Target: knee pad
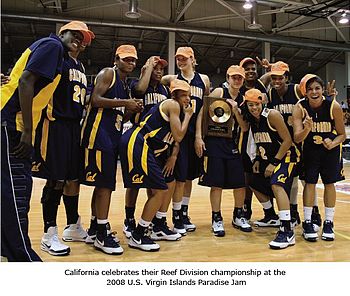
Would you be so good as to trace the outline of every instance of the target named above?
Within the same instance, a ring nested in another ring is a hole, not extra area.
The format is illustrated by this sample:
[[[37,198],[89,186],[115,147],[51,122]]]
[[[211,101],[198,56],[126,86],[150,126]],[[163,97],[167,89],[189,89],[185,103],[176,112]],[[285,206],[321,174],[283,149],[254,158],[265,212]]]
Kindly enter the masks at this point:
[[[46,185],[43,189],[41,201],[42,204],[47,204],[57,206],[60,204],[61,197],[63,193],[63,185],[61,189],[55,189],[56,185],[51,183],[51,184]]]

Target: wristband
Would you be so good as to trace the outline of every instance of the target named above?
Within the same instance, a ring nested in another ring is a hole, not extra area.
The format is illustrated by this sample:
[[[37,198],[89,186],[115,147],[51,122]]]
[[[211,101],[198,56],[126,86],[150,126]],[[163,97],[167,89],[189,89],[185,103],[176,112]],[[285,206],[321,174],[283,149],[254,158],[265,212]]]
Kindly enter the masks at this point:
[[[282,161],[280,159],[274,158],[270,160],[269,159],[269,163],[275,166],[276,166]]]

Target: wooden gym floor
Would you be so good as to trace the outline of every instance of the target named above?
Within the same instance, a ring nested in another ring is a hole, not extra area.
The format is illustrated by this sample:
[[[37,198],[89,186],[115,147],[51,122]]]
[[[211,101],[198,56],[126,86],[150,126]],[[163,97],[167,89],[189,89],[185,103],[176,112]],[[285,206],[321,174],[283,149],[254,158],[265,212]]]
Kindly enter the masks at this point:
[[[320,239],[316,243],[307,242],[302,238],[300,224],[296,229],[296,245],[283,250],[271,250],[268,246],[269,241],[273,239],[276,232],[276,228],[254,228],[252,233],[245,233],[233,228],[231,224],[233,205],[232,190],[225,190],[223,194],[222,207],[226,236],[221,238],[215,237],[211,231],[211,210],[209,200],[209,188],[199,186],[194,183],[189,213],[193,223],[197,225],[197,231],[188,234],[179,241],[175,242],[159,241],[161,248],[159,252],[149,253],[127,247],[127,240],[123,234],[122,227],[124,216],[124,190],[119,167],[117,179],[117,190],[113,192],[109,218],[113,231],[117,231],[117,235],[124,250],[124,254],[117,256],[111,256],[95,250],[93,246],[78,242],[67,243],[71,248],[71,255],[62,257],[52,256],[45,252],[40,250],[40,241],[43,231],[42,214],[40,200],[41,192],[45,182],[44,180],[34,178],[33,193],[29,217],[30,221],[30,235],[33,247],[45,262],[51,262],[186,262],[333,262],[350,261],[350,163],[346,163],[345,168],[346,180],[337,184],[348,193],[337,192],[337,200],[334,225],[335,224],[336,239],[332,242],[327,242]],[[81,186],[79,210],[84,228],[89,227],[90,211],[90,202],[92,191],[91,187]],[[59,235],[61,235],[66,223],[63,201],[61,201],[58,216]],[[252,221],[262,218],[263,212],[255,197],[253,197],[253,212]],[[146,197],[146,190],[141,190],[137,205],[136,215],[137,221],[140,216]],[[323,194],[323,188],[317,188],[319,206],[322,217],[324,217]],[[302,187],[299,183],[299,211],[302,219]],[[168,223],[171,227],[171,209],[168,214]]]

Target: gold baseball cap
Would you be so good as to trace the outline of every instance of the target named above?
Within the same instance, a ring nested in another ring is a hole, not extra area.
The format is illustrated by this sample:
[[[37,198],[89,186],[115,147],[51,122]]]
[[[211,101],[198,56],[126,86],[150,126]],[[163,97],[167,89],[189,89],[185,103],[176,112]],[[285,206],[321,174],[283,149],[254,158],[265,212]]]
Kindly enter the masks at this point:
[[[122,59],[126,58],[127,57],[132,57],[136,59],[138,59],[137,52],[136,48],[132,45],[120,45],[116,50],[115,56],[116,55],[117,55]]]
[[[231,65],[227,70],[227,75],[231,76],[234,75],[239,75],[243,77],[244,79],[245,77],[245,71],[243,67],[236,65]]]
[[[272,75],[276,75],[280,76],[285,74],[286,70],[287,71],[289,72],[289,68],[288,64],[285,63],[281,61],[279,61],[271,65],[271,70],[270,74]]]
[[[78,31],[82,33],[84,38],[82,42],[87,45],[90,45],[93,38],[94,39],[95,38],[95,34],[90,30],[89,30],[87,25],[83,22],[79,21],[72,21],[67,24],[63,25],[59,30],[59,34],[60,34],[64,31],[69,30],[74,31]]]
[[[181,90],[185,91],[190,92],[190,86],[186,81],[177,79],[175,79],[171,81],[170,85],[170,89],[171,93],[172,93],[177,90]]]

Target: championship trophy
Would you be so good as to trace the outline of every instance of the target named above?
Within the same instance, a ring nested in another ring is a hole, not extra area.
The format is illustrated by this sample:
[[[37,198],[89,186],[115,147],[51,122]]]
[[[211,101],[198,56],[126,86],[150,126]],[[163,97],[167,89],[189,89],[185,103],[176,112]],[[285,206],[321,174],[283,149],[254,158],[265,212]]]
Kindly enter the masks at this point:
[[[227,103],[225,98],[205,97],[203,99],[203,122],[202,126],[203,132],[203,136],[212,136],[219,137],[232,138],[233,117],[232,113],[231,104]]]

